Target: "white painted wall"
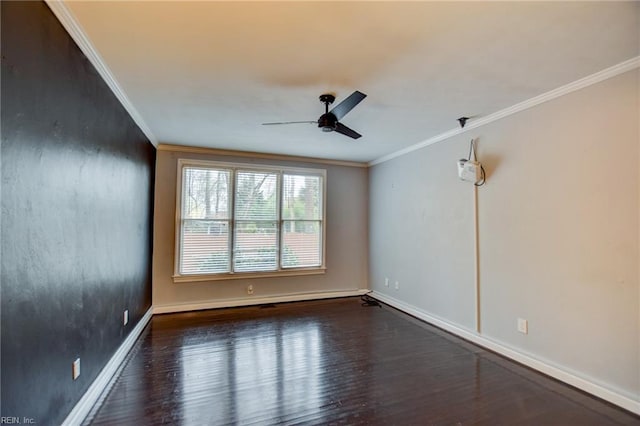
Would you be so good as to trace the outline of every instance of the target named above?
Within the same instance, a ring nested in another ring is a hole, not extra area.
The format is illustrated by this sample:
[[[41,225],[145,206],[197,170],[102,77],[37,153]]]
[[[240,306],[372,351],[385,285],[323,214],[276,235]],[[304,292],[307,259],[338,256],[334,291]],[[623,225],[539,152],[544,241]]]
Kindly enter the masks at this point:
[[[238,157],[166,151],[160,149],[157,153],[155,191],[153,277],[153,304],[155,313],[187,309],[250,304],[256,301],[280,300],[307,294],[329,294],[338,295],[344,292],[367,288],[368,267],[367,263],[368,227],[367,217],[368,199],[368,170],[364,168]],[[296,166],[327,169],[326,227],[326,273],[322,275],[227,280],[221,281],[184,283],[174,283],[172,278],[174,263],[175,235],[175,221],[177,162],[179,158],[198,159],[244,163]],[[249,296],[245,290],[249,284],[254,286],[254,294]]]
[[[631,400],[640,402],[640,376],[639,199],[640,189],[639,72],[634,70],[428,147],[374,166],[370,170],[370,288],[427,314],[471,332],[475,330],[473,187],[457,179],[455,161],[467,155],[470,137],[479,137],[479,156],[488,172],[487,184],[478,190],[480,308],[481,336]],[[529,335],[516,332],[517,317],[529,320]],[[400,281],[400,290],[384,286],[385,277]]]
[[[454,161],[467,156],[468,146],[466,141],[438,144],[375,166],[370,170],[370,288],[419,306],[432,314],[466,328],[473,329],[475,314],[473,267],[474,263],[473,238],[473,200],[471,187],[458,181]],[[385,278],[390,280],[389,288],[384,286]],[[395,289],[395,281],[399,281],[399,290]]]

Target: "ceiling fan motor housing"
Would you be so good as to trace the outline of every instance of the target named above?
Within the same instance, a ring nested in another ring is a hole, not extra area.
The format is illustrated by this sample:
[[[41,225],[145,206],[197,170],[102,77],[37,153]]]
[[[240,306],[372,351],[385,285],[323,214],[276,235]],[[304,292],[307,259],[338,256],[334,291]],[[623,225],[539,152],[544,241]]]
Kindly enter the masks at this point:
[[[325,104],[325,113],[318,120],[318,125],[322,130],[324,132],[330,132],[334,131],[336,127],[337,117],[333,114],[329,112],[329,105],[335,101],[335,95],[328,93],[319,96],[320,101]]]
[[[326,132],[330,132],[335,130],[337,121],[338,121],[335,115],[331,113],[325,113],[319,118],[318,123],[318,127],[322,128],[322,131]]]

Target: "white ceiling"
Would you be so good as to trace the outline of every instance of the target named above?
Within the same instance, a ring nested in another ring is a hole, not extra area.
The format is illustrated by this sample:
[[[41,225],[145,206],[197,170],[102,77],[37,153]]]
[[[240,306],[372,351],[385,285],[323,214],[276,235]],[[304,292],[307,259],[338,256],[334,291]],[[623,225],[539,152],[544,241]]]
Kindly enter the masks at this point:
[[[640,2],[208,2],[173,2],[153,1],[127,2],[69,1],[64,4],[146,124],[161,143],[368,162],[455,128],[459,116],[485,116],[640,55]],[[315,125],[262,126],[263,121],[316,120],[324,110],[317,97],[324,92],[335,92],[338,103],[356,89],[369,96],[340,121],[364,135],[356,141],[336,133],[323,133]]]

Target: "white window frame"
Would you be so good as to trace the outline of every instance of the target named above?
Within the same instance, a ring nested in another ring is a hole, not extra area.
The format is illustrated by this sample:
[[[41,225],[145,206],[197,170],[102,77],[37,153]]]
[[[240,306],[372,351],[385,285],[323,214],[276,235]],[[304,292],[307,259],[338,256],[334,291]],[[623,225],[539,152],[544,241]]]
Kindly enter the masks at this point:
[[[327,183],[326,170],[302,167],[279,166],[258,164],[185,159],[178,159],[177,166],[175,224],[174,271],[173,282],[190,282],[272,277],[324,274],[326,270],[326,193]],[[182,240],[182,209],[183,171],[184,167],[206,167],[232,170],[230,184],[230,206],[231,216],[229,220],[230,258],[231,271],[226,273],[206,274],[180,274],[180,263]],[[278,260],[277,269],[273,271],[245,272],[236,272],[232,271],[234,245],[233,236],[235,229],[235,184],[237,171],[249,171],[278,173],[277,181],[278,239]],[[322,176],[322,210],[320,239],[321,247],[320,251],[321,259],[321,265],[312,267],[282,268],[281,261],[281,253],[283,234],[282,230],[284,221],[291,221],[282,217],[283,188],[282,177],[287,172],[301,175]]]

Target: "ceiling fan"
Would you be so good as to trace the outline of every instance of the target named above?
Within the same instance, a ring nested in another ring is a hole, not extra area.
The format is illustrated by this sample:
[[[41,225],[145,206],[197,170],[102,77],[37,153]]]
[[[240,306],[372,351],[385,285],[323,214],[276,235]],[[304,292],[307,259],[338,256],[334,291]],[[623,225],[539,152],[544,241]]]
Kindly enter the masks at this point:
[[[334,94],[322,94],[319,98],[321,102],[325,104],[325,113],[321,115],[317,121],[299,121],[279,122],[261,123],[264,125],[272,125],[295,124],[303,123],[312,124],[316,124],[325,132],[330,132],[334,131],[350,137],[356,139],[363,136],[338,121],[342,118],[364,99],[367,95],[358,91],[356,91],[329,111],[329,107],[335,100]]]

